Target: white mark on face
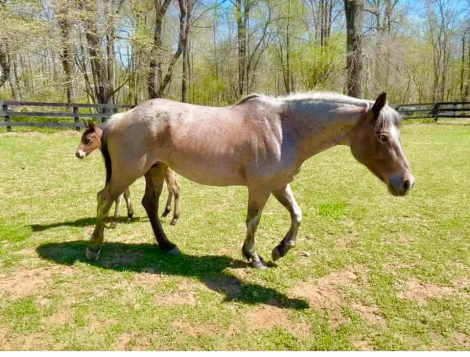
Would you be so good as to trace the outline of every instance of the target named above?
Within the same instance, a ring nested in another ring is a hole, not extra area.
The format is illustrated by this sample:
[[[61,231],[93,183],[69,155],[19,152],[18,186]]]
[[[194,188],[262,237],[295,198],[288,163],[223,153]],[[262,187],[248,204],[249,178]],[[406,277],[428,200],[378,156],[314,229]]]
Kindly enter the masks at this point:
[[[86,154],[83,150],[79,149],[80,150],[77,150],[76,156],[81,159],[85,158]]]

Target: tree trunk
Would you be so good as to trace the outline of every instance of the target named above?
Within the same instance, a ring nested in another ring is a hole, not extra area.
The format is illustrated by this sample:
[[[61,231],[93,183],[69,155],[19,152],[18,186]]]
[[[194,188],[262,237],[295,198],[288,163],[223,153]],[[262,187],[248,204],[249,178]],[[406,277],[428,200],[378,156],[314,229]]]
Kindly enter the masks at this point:
[[[161,85],[162,77],[162,61],[161,59],[162,55],[161,51],[163,31],[163,19],[170,4],[172,0],[164,0],[162,4],[160,0],[155,0],[155,13],[156,17],[155,22],[154,38],[154,42],[151,54],[151,58],[149,66],[149,73],[147,81],[148,93],[150,99],[157,97],[157,88]]]
[[[247,90],[246,85],[246,68],[247,34],[247,16],[249,12],[247,0],[237,0],[236,5],[237,22],[238,50],[238,92],[239,96],[245,95]]]
[[[185,36],[186,27],[188,26],[187,20],[188,6],[190,0],[178,0],[180,11],[179,41],[177,49],[172,58],[168,67],[167,72],[157,92],[157,97],[163,97],[164,92],[167,87],[170,83],[172,79],[175,64],[181,55],[183,51]]]
[[[10,67],[8,59],[7,45],[5,44],[1,44],[0,42],[0,66],[2,70],[2,74],[0,77],[0,88],[3,86],[5,82],[9,79],[10,73]]]
[[[192,8],[192,0],[184,0],[186,8],[186,26],[184,32],[184,37],[182,42],[183,46],[182,51],[183,56],[182,77],[182,102],[187,102],[188,100],[189,81],[190,73],[190,48],[189,44],[190,32],[190,24]]]
[[[362,46],[363,34],[362,29],[364,18],[364,0],[344,0],[346,17],[347,39],[347,51],[346,68],[347,72],[346,87],[346,91],[349,96],[361,98],[362,94],[362,73],[363,69],[362,56]]]

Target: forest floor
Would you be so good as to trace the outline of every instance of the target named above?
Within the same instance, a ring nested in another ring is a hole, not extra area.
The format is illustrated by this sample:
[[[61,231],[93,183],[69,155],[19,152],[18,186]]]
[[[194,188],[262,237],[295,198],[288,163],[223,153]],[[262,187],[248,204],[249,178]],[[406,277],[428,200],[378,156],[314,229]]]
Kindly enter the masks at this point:
[[[135,209],[134,219],[128,223],[124,204],[121,211],[122,220],[114,230],[106,229],[101,258],[98,262],[87,261],[84,253],[95,219],[96,194],[104,184],[104,165],[98,152],[81,161],[74,156],[80,136],[74,132],[0,134],[0,350],[470,350],[470,125],[410,124],[403,127],[402,140],[416,180],[416,185],[409,197],[391,197],[382,183],[354,160],[347,147],[336,147],[312,158],[305,165],[291,186],[304,215],[296,247],[273,267],[262,271],[250,269],[242,259],[240,250],[245,235],[246,189],[241,187],[218,188],[199,185],[179,177],[181,185],[181,217],[175,227],[169,225],[171,215],[161,221],[168,236],[183,252],[179,257],[165,255],[156,247],[148,219],[140,203],[144,186],[142,178],[130,187]],[[284,208],[271,197],[257,231],[257,251],[269,261],[271,251],[289,228],[289,217]]]

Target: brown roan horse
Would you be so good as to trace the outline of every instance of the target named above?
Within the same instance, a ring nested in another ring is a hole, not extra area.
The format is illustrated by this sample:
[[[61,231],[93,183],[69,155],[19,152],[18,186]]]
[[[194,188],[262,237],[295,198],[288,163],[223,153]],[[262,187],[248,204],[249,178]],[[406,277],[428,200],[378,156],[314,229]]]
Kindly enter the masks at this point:
[[[85,129],[84,134],[83,132],[79,146],[76,151],[76,158],[83,159],[97,149],[101,149],[102,141],[103,131],[100,127],[95,125],[92,121],[84,121]],[[161,217],[166,217],[170,212],[173,195],[175,197],[173,218],[170,224],[175,226],[180,214],[180,187],[173,171],[168,167],[165,177],[168,189],[168,197],[166,207]],[[115,210],[113,219],[110,228],[115,228],[119,220],[122,198],[124,197],[127,206],[128,218],[132,219],[134,212],[131,201],[129,188],[126,188],[123,194],[118,197],[115,201]]]
[[[290,228],[284,238],[271,254],[276,261],[294,246],[302,215],[289,185],[305,160],[336,145],[348,145],[354,157],[386,184],[390,193],[396,196],[407,195],[415,182],[402,149],[399,130],[401,119],[398,113],[386,103],[386,93],[380,94],[375,102],[329,93],[308,93],[281,97],[269,97],[255,94],[249,95],[234,105],[226,107],[206,107],[160,99],[146,101],[131,110],[110,119],[104,130],[102,149],[107,170],[106,187],[98,193],[97,220],[87,253],[88,259],[98,259],[103,241],[104,220],[113,201],[139,177],[145,176],[146,188],[142,203],[147,212],[157,241],[161,249],[172,254],[179,254],[178,247],[167,239],[158,217],[158,203],[167,167],[171,168],[186,178],[202,184],[220,186],[240,185],[248,187],[247,233],[242,251],[253,267],[262,269],[266,266],[255,250],[254,237],[264,207],[271,193],[289,211],[291,218]]]

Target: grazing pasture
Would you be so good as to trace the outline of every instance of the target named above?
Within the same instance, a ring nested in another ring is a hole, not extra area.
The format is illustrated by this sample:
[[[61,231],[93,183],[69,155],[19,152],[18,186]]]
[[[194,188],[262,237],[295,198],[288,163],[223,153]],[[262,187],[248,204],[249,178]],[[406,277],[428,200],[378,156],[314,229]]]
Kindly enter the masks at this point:
[[[103,186],[105,174],[99,151],[84,160],[77,160],[74,154],[81,136],[74,132],[0,134],[0,349],[159,350],[251,350],[470,349],[470,125],[411,124],[403,126],[402,135],[404,149],[416,179],[416,186],[409,196],[397,198],[388,194],[385,186],[352,157],[347,147],[337,147],[311,158],[291,186],[304,215],[296,247],[273,267],[262,271],[249,268],[240,255],[245,236],[246,187],[219,188],[198,185],[180,177],[182,214],[176,227],[170,226],[169,216],[161,221],[170,240],[178,244],[183,255],[176,257],[161,253],[156,245],[148,219],[140,203],[144,187],[143,178],[130,187],[135,210],[133,221],[122,220],[115,230],[107,229],[101,259],[96,262],[86,261],[85,250],[95,222],[96,194]],[[284,235],[290,221],[287,211],[271,196],[261,219],[256,238],[258,252],[266,258]]]

